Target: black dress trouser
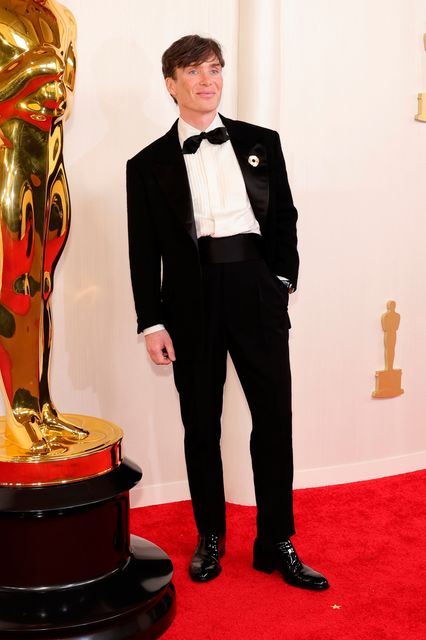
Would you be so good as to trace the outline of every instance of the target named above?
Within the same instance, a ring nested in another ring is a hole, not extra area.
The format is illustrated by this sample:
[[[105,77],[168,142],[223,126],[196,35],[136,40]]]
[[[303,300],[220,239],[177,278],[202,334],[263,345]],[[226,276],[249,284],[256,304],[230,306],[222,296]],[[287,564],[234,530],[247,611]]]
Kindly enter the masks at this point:
[[[257,535],[264,540],[277,541],[287,538],[294,533],[292,500],[293,462],[292,449],[291,380],[288,345],[289,320],[287,312],[288,294],[285,287],[270,270],[263,258],[248,261],[214,264],[209,263],[202,266],[204,299],[205,343],[202,347],[202,356],[193,360],[177,358],[174,364],[174,378],[180,399],[181,413],[185,431],[185,453],[188,477],[196,525],[200,533],[224,533],[226,528],[224,489],[220,446],[221,422],[227,353],[231,356],[248,403],[252,418],[250,445],[257,507]]]

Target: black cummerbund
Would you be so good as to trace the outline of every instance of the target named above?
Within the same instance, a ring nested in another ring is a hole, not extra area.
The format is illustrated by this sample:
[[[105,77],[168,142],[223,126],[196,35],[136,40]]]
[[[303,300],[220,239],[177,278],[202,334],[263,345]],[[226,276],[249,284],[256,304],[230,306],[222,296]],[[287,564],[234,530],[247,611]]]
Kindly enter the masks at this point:
[[[200,255],[200,259],[202,263],[226,263],[259,260],[263,258],[263,239],[259,234],[251,233],[215,238],[209,236],[202,237],[198,239],[198,243]]]

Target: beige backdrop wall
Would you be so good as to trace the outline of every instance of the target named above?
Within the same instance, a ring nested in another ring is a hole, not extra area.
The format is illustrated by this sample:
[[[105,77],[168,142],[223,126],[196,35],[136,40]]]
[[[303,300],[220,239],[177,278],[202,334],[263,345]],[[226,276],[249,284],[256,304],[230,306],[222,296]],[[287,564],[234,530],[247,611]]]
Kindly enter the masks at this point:
[[[426,218],[426,125],[414,122],[417,92],[426,90],[426,57],[421,38],[426,29],[426,0],[282,0],[159,1],[131,0],[65,0],[78,20],[78,83],[74,113],[66,126],[66,156],[73,208],[71,237],[57,271],[54,301],[55,335],[52,383],[60,410],[92,414],[117,422],[125,429],[125,453],[144,468],[143,485],[134,491],[133,504],[144,504],[188,498],[178,403],[170,368],[156,368],[147,360],[142,337],[137,337],[127,258],[125,190],[125,160],[169,128],[177,113],[162,84],[159,56],[172,40],[191,31],[214,35],[223,43],[226,59],[223,112],[230,116],[255,117],[259,123],[280,128],[294,197],[300,213],[301,278],[298,292],[291,299],[296,486],[337,483],[423,468],[426,459],[425,402],[426,332],[425,256]],[[223,442],[227,495],[232,502],[253,502],[248,442],[251,421],[231,364],[224,407]],[[373,400],[374,372],[384,366],[380,316],[390,298],[396,299],[401,318],[395,365],[403,368],[404,396],[391,400]],[[270,47],[261,47],[270,33]],[[258,38],[250,33],[258,24]]]

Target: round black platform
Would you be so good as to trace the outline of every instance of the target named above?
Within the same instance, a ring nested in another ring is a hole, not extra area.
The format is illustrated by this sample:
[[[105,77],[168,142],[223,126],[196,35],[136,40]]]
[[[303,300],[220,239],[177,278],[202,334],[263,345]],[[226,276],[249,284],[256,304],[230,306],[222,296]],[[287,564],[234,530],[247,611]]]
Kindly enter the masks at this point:
[[[143,539],[128,535],[129,490],[141,478],[141,470],[126,460],[118,468],[104,476],[66,485],[46,487],[0,487],[0,543],[2,551],[0,574],[0,638],[27,640],[153,640],[159,637],[172,622],[175,610],[175,593],[171,581],[173,568],[170,559],[159,547]]]

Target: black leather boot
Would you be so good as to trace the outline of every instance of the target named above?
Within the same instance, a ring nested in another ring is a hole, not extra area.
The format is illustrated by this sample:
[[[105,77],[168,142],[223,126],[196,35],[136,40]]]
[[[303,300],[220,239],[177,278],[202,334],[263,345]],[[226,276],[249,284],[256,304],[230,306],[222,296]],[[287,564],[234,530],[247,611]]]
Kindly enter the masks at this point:
[[[317,590],[323,590],[328,588],[329,584],[326,578],[322,575],[301,562],[290,540],[286,540],[276,543],[267,543],[256,538],[254,545],[253,566],[256,570],[271,573],[275,570],[279,571],[286,582],[292,585],[306,589]]]
[[[215,578],[221,573],[221,568],[219,560],[225,553],[225,535],[209,534],[207,535],[199,535],[198,543],[191,561],[189,569],[189,574],[194,581],[201,582],[205,582]]]

